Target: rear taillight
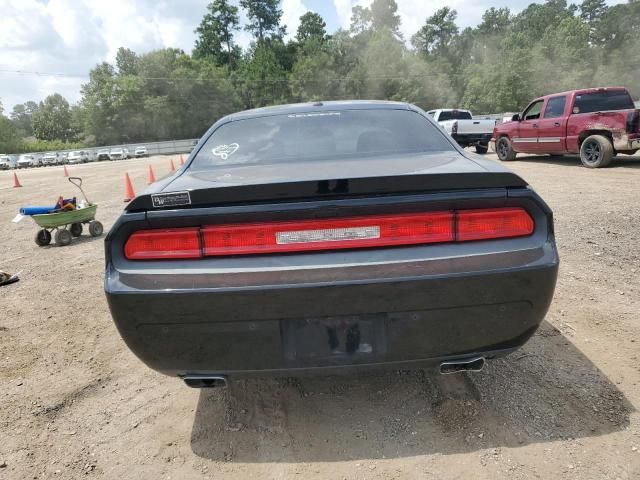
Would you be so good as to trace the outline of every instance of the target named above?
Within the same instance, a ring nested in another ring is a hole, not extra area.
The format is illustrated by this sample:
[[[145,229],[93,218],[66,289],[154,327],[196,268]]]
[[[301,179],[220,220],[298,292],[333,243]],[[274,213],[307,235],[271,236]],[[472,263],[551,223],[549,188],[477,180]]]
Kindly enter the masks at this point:
[[[125,247],[125,257],[132,260],[166,259],[181,259],[198,258],[202,256],[202,251],[200,239],[200,228],[177,228],[179,229],[151,230],[138,231],[131,235],[127,241]]]
[[[453,241],[453,212],[432,213],[410,214],[289,222],[280,222],[240,225],[223,225],[203,228],[204,256],[263,253],[292,252],[319,250],[326,250],[434,243]]]
[[[461,242],[466,241],[516,237],[530,235],[534,229],[534,222],[528,213],[524,210],[520,208],[512,208],[510,209],[480,210],[468,210],[458,212],[456,222],[456,240]]]
[[[189,228],[139,231],[131,235],[125,245],[125,257],[131,260],[176,259],[199,258],[205,256],[221,256],[296,252],[380,247],[470,241],[526,236],[534,232],[534,221],[523,208],[502,208],[498,209],[468,210],[356,217],[333,219],[220,225]]]

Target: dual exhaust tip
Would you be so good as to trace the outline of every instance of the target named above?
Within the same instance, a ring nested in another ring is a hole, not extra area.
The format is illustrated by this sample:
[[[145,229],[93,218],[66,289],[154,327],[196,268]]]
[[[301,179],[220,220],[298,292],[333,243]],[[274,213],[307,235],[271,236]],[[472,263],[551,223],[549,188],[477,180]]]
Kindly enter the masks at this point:
[[[457,360],[453,360],[440,363],[439,368],[439,373],[443,375],[465,372],[479,372],[484,368],[485,362],[485,357],[474,357]],[[186,385],[192,388],[219,388],[228,386],[228,380],[226,376],[220,375],[187,375],[182,378]]]

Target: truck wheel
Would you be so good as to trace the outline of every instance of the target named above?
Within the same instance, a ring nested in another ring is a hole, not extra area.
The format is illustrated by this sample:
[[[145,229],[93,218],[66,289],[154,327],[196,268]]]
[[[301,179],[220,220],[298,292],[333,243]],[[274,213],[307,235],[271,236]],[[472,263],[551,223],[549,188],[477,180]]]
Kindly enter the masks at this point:
[[[512,161],[516,159],[516,153],[513,149],[511,142],[508,137],[502,137],[497,140],[496,146],[496,151],[498,158],[502,161]]]
[[[614,151],[612,143],[607,137],[600,135],[592,135],[584,140],[580,149],[580,157],[583,165],[589,168],[602,168],[609,165],[614,155]]]
[[[481,145],[479,144],[475,146],[475,150],[477,154],[486,154],[488,150],[488,145]]]

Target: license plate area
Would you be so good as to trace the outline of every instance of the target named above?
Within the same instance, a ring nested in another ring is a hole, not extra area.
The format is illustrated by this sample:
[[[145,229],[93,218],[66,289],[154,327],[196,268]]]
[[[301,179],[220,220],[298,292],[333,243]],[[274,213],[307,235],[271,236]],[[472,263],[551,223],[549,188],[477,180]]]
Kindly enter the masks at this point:
[[[359,360],[370,361],[372,356],[378,356],[386,353],[386,314],[374,314],[370,315],[357,315],[322,317],[311,317],[299,320],[285,320],[281,321],[286,359],[293,361],[311,361],[315,360],[332,361],[336,363],[353,363]]]

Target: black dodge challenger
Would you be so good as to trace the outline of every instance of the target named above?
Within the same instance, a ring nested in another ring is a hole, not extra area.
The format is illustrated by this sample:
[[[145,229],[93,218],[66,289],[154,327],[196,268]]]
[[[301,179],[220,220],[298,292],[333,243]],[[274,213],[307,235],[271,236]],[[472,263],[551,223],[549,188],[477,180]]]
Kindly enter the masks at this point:
[[[541,322],[553,297],[559,261],[554,239],[552,211],[523,179],[496,163],[465,152],[419,108],[405,103],[352,101],[278,106],[235,113],[216,122],[194,149],[184,167],[171,176],[152,185],[129,204],[106,238],[105,289],[113,318],[125,342],[142,361],[158,371],[183,378],[188,385],[198,387],[225,385],[228,378],[256,375],[290,375],[382,366],[401,368],[439,366],[442,373],[481,369],[486,359],[504,356],[524,344]]]

